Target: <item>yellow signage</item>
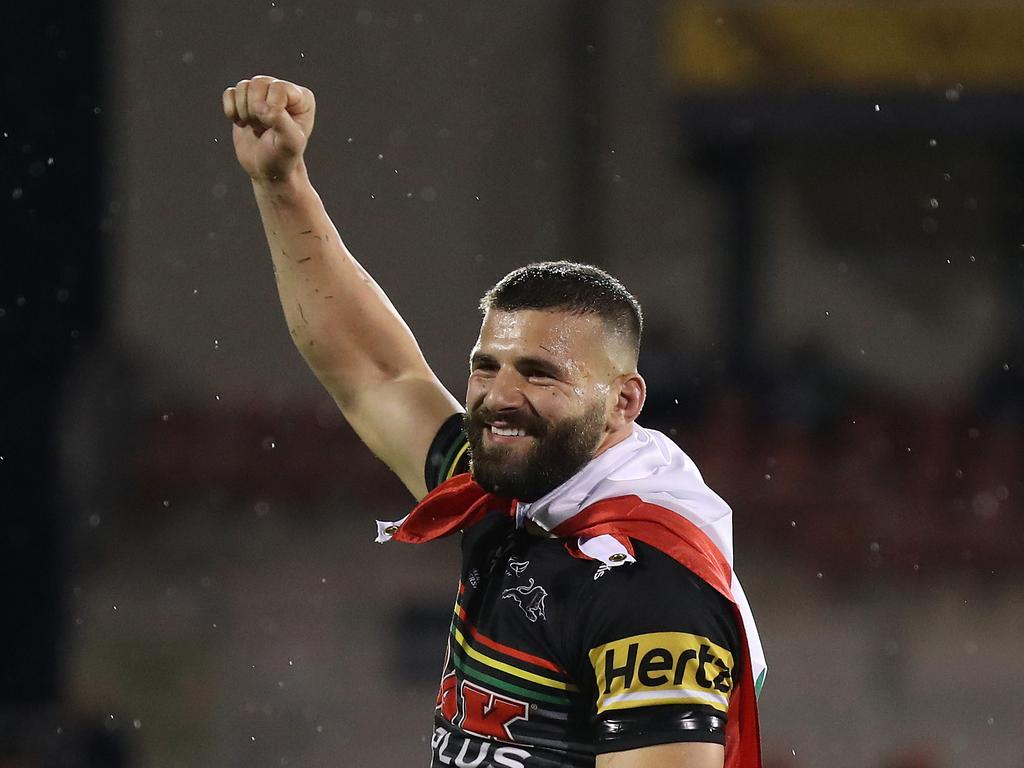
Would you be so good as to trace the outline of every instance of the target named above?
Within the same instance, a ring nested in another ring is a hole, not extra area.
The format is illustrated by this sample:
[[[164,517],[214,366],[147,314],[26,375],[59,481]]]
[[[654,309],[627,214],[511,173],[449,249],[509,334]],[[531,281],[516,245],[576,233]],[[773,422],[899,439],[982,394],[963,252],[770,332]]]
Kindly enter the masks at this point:
[[[731,0],[680,0],[667,10],[665,53],[668,75],[678,90],[705,93],[749,91],[927,91],[971,90],[1008,91],[1024,90],[1024,3],[1004,0],[917,1]]]
[[[660,632],[632,636],[593,648],[588,655],[594,669],[598,692],[597,712],[665,704],[706,704],[723,712],[727,712],[732,682],[733,656],[728,650],[699,635],[676,632]]]

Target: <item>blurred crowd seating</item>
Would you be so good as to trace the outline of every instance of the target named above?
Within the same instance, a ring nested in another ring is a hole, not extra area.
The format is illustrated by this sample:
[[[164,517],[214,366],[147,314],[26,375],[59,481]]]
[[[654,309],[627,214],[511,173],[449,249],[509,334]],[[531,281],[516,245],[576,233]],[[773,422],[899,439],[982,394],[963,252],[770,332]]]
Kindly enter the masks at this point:
[[[708,482],[735,508],[738,549],[762,548],[815,570],[822,578],[841,579],[881,570],[918,576],[965,569],[995,575],[1024,570],[1024,488],[1020,471],[1024,463],[1024,384],[1014,370],[983,385],[983,394],[961,403],[901,400],[862,386],[848,393],[806,351],[793,355],[779,371],[750,378],[746,385],[654,382],[643,423],[669,433],[695,459]],[[152,502],[202,499],[225,508],[255,508],[279,500],[301,503],[338,499],[339,508],[404,508],[410,501],[397,480],[358,440],[328,400],[314,407],[288,410],[254,406],[246,409],[180,410],[153,415],[139,436],[134,469],[135,497]]]

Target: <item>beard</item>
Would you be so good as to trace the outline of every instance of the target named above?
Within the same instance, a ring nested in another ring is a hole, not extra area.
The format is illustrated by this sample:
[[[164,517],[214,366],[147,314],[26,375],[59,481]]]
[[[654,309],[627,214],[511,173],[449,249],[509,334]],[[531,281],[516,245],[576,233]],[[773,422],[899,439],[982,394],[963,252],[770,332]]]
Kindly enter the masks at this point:
[[[579,416],[568,417],[557,422],[547,422],[530,413],[500,414],[500,420],[525,431],[534,444],[525,453],[509,445],[484,444],[484,431],[489,429],[488,422],[499,420],[496,414],[481,406],[465,414],[464,423],[470,450],[471,470],[474,480],[488,492],[526,502],[535,501],[571,478],[592,458],[604,429],[605,419],[603,403],[598,402]]]

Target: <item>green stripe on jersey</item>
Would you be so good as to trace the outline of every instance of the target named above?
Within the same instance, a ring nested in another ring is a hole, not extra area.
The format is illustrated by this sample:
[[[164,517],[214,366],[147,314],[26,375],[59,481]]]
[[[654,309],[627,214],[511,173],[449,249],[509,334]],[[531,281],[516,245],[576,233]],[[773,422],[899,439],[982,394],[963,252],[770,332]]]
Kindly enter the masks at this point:
[[[517,694],[531,700],[565,706],[571,705],[571,699],[554,695],[546,694],[517,686],[483,672],[463,657],[461,649],[453,648],[452,659],[455,666],[467,676],[484,683],[489,683],[509,693]]]

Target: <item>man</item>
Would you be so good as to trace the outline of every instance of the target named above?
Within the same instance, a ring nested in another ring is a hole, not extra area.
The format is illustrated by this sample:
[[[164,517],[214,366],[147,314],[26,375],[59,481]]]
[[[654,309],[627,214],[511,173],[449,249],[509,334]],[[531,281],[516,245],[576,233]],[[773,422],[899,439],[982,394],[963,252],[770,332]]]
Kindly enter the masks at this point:
[[[294,342],[360,437],[398,475],[420,503],[404,521],[379,524],[379,540],[425,541],[461,530],[464,565],[436,708],[432,765],[528,767],[593,766],[600,768],[757,768],[760,764],[754,682],[763,672],[763,658],[746,602],[731,572],[731,511],[702,481],[693,464],[668,438],[634,424],[644,402],[645,384],[636,369],[642,323],[639,305],[618,281],[595,267],[561,262],[529,265],[508,275],[484,296],[481,334],[472,352],[465,413],[428,367],[413,336],[386,296],[347,251],[307,177],[303,154],[314,123],[314,94],[296,84],[261,76],[240,82],[222,94],[238,160],[251,179],[273,259],[281,301]]]

